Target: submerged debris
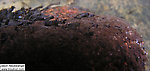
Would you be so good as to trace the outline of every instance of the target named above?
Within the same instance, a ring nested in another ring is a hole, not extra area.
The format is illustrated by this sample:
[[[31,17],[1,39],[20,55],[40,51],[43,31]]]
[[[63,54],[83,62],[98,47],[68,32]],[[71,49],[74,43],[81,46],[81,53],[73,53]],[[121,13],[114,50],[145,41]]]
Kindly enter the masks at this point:
[[[39,9],[40,8],[42,8],[42,6],[40,6],[34,9],[29,8],[29,9],[22,8],[19,10],[15,12],[11,12],[13,11],[15,7],[13,5],[12,7],[8,9],[4,9],[0,11],[0,16],[1,14],[0,19],[0,24],[1,28],[3,26],[13,26],[24,25],[28,25],[34,23],[36,21],[42,20],[53,19],[54,17],[53,16],[49,16],[43,15]]]

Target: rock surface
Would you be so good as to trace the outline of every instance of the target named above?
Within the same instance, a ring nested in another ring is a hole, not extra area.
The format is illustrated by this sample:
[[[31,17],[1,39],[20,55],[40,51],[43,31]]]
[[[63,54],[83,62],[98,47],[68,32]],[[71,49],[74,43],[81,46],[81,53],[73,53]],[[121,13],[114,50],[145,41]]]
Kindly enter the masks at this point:
[[[7,15],[2,15],[0,18],[1,25],[0,30],[0,64],[5,63],[22,63],[28,66],[26,69],[31,71],[35,69],[39,71],[44,69],[54,71],[62,70],[67,71],[144,71],[145,69],[144,67],[146,59],[146,54],[144,50],[143,43],[142,39],[136,31],[136,30],[129,26],[129,24],[124,20],[116,17],[106,16],[97,16],[89,12],[83,11],[81,9],[74,7],[70,7],[65,6],[61,7],[52,8],[41,11],[38,8],[33,10],[27,9],[21,9],[20,11],[7,13],[14,7],[8,9],[0,10],[0,14],[4,13]],[[13,14],[8,18],[8,14]],[[6,13],[2,11],[8,12]]]

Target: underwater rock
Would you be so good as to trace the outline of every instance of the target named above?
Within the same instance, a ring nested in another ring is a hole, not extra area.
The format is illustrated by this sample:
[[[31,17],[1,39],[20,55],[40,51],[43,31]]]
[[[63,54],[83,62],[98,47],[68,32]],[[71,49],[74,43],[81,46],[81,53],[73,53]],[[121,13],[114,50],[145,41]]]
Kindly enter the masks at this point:
[[[129,26],[129,24],[124,20],[116,17],[108,16],[97,16],[89,12],[88,12],[76,7],[72,7],[65,6],[61,7],[50,8],[43,11],[36,10],[28,11],[22,15],[27,18],[16,18],[14,17],[10,20],[16,20],[22,23],[22,25],[12,26],[6,25],[0,27],[0,64],[9,63],[13,63],[17,64],[22,63],[27,65],[26,69],[30,71],[35,70],[39,71],[43,70],[60,71],[64,70],[65,71],[144,71],[146,67],[144,67],[146,59],[146,55],[142,45],[144,43],[142,39],[136,31],[136,30]],[[33,17],[36,18],[39,16],[43,16],[46,18],[42,20],[39,19],[33,20],[30,18],[26,17],[30,12],[34,13],[34,11],[38,11],[35,13],[41,13],[41,15],[35,16]],[[17,20],[26,20],[31,21],[30,24]],[[6,19],[5,17],[1,19]]]

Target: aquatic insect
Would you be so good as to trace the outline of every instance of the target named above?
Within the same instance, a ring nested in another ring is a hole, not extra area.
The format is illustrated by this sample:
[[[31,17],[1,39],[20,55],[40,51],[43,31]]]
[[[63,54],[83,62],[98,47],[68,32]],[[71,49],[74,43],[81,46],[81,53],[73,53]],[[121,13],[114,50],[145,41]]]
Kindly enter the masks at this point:
[[[86,13],[83,13],[79,14],[73,18],[75,18],[80,19],[84,17],[92,17],[96,15],[92,14]]]

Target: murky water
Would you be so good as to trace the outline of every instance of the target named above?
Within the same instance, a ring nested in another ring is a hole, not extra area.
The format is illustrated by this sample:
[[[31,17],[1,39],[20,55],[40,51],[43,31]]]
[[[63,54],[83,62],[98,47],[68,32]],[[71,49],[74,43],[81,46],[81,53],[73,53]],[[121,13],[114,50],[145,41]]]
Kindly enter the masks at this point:
[[[133,27],[143,36],[145,43],[145,47],[148,49],[146,49],[149,54],[148,56],[150,60],[150,30],[150,0],[0,0],[0,9],[5,8],[7,8],[13,5],[14,6],[16,6],[16,10],[22,7],[33,7],[33,8],[41,5],[46,6],[50,4],[54,4],[53,7],[58,6],[68,5],[72,5],[81,7],[86,8],[98,15],[106,15],[117,16],[121,18],[126,19],[131,25]],[[150,71],[150,61],[147,62],[146,71]]]

